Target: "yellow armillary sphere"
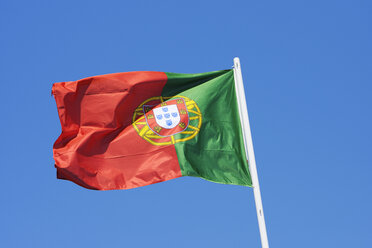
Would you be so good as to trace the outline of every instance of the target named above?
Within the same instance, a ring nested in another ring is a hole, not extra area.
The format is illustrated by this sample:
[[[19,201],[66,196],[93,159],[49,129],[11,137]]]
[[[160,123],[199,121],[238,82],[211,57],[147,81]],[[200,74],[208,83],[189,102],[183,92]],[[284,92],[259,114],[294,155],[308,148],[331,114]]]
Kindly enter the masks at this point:
[[[138,135],[153,145],[169,145],[189,140],[195,137],[200,130],[202,123],[202,115],[199,108],[194,100],[192,100],[184,96],[177,95],[172,97],[165,97],[159,96],[150,98],[141,103],[136,109],[133,114],[132,124]],[[176,131],[167,135],[162,135],[161,129],[165,130],[166,127],[162,128],[161,121],[158,121],[157,116],[161,117],[163,116],[154,114],[159,112],[161,108],[166,109],[163,111],[168,111],[167,103],[172,101],[176,103],[185,106],[185,110],[180,107],[176,107],[169,105],[170,109],[176,109],[176,113],[172,113],[176,121],[172,124],[179,124],[172,129]],[[156,110],[152,111],[154,106],[161,106]],[[159,122],[160,126],[155,123]],[[150,124],[150,121],[155,124]],[[156,119],[156,122],[152,121]],[[182,135],[175,135],[180,134]]]

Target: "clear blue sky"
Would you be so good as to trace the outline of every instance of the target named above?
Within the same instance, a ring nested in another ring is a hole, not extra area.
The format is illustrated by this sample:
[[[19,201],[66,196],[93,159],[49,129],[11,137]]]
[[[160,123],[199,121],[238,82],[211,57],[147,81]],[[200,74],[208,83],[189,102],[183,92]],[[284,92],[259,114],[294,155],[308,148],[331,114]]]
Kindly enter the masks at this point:
[[[235,55],[241,59],[263,201],[271,247],[300,248],[328,247],[367,248],[372,247],[372,58],[372,2],[367,0],[333,1],[326,0],[304,1],[100,1],[16,1],[4,0],[0,2],[1,160],[0,247],[224,247],[259,247],[260,243],[252,190],[246,187],[222,185],[187,177],[136,189],[104,192],[87,190],[69,182],[56,179],[51,146],[60,133],[60,125],[54,100],[51,96],[51,83],[75,80],[93,75],[136,70],[151,70],[184,73],[195,73],[231,68]]]

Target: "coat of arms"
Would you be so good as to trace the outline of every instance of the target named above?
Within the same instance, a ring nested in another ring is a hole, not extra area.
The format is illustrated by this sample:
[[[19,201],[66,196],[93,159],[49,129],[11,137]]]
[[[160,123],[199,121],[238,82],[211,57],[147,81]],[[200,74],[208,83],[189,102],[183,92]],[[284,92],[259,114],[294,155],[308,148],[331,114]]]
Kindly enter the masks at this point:
[[[157,106],[147,105],[143,105],[143,109],[145,117],[147,124],[153,132],[160,136],[167,137],[181,132],[188,128],[189,121],[189,117],[187,107],[183,98],[179,98],[177,99],[173,99],[162,103]]]
[[[193,138],[199,133],[202,123],[202,114],[196,102],[188,97],[178,95],[173,97],[166,97],[158,96],[149,98],[139,105],[134,112],[133,117],[133,126],[137,133],[145,140],[154,145],[170,145],[180,142],[184,142]]]

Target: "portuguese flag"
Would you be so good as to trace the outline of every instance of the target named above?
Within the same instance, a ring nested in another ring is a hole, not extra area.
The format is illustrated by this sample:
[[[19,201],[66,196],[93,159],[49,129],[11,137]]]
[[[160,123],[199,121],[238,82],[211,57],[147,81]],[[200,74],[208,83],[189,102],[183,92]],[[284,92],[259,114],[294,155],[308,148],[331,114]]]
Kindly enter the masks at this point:
[[[131,72],[94,76],[76,81],[55,83],[51,91],[55,98],[63,132],[56,141],[53,148],[57,178],[69,180],[86,188],[99,190],[128,189],[156,183],[184,176],[199,177],[213,182],[248,186],[252,185],[243,139],[236,95],[233,69],[195,74],[186,74],[155,72]]]

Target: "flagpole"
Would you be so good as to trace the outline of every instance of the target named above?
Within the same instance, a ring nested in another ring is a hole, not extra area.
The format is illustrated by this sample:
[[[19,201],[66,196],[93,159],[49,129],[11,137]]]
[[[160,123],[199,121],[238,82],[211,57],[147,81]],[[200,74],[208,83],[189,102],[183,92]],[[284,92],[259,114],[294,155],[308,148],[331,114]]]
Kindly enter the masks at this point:
[[[251,133],[248,114],[242,76],[240,63],[240,59],[236,56],[234,59],[234,72],[235,86],[238,103],[239,112],[241,121],[244,140],[245,149],[248,160],[249,168],[251,176],[253,189],[257,215],[261,240],[262,248],[269,248],[269,246],[265,222],[262,202],[259,184],[256,165]]]

